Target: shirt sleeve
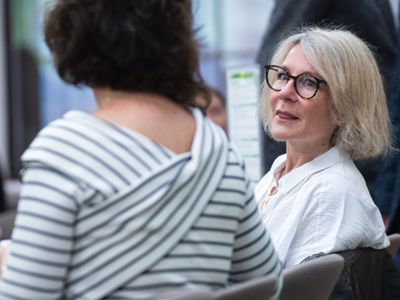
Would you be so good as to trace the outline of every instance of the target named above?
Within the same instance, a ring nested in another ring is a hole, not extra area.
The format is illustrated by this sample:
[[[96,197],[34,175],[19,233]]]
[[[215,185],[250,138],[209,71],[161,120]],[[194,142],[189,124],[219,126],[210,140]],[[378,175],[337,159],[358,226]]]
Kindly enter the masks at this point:
[[[0,285],[0,299],[61,299],[65,279],[73,245],[75,216],[78,208],[76,201],[79,188],[71,179],[53,169],[40,165],[35,165],[27,168],[23,177],[21,193],[16,220],[12,236],[12,243],[6,269]]]
[[[278,278],[278,284],[275,296],[279,294],[282,281],[281,272],[281,265],[270,237],[265,227],[262,223],[258,207],[254,198],[252,184],[248,180],[246,187],[247,187],[246,194],[247,200],[244,205],[241,218],[239,222],[239,226],[235,237],[233,254],[232,269],[230,276],[229,281],[233,283],[247,280],[253,278],[273,274]]]

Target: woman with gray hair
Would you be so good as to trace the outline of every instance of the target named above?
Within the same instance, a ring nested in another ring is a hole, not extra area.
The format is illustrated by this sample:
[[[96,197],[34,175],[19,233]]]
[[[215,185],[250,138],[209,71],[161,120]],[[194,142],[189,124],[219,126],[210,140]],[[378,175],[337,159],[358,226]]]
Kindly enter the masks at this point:
[[[270,64],[266,66],[266,84],[263,88],[261,110],[265,130],[276,140],[286,142],[286,153],[275,160],[270,170],[261,180],[256,188],[256,197],[262,210],[264,220],[281,260],[286,267],[298,264],[307,257],[316,253],[329,253],[361,247],[386,248],[389,244],[381,216],[370,195],[364,180],[354,164],[353,159],[373,158],[385,152],[390,146],[390,124],[383,84],[373,53],[361,39],[348,31],[317,28],[307,28],[286,38],[279,44]]]

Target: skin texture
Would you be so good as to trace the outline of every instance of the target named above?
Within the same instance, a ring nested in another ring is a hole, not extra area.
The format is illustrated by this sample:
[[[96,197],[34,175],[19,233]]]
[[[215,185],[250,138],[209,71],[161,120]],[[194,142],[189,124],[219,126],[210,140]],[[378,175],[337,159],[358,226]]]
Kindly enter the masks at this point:
[[[98,109],[95,113],[96,116],[106,121],[129,129],[144,135],[146,137],[176,153],[183,153],[188,152],[191,148],[195,132],[195,122],[194,118],[188,110],[167,98],[159,95],[148,93],[134,93],[119,91],[115,91],[103,88],[95,88],[94,92],[98,105]]]
[[[293,79],[291,79],[281,91],[276,91],[270,90],[270,103],[273,113],[269,126],[272,136],[277,140],[286,142],[287,154],[287,164],[281,176],[289,172],[293,169],[313,159],[319,155],[327,151],[332,147],[331,138],[337,125],[332,119],[331,114],[331,100],[328,85],[321,84],[319,90],[313,98],[309,99],[303,99],[296,93]],[[296,76],[302,73],[307,72],[318,78],[323,79],[313,68],[304,55],[302,46],[298,44],[291,49],[285,59],[282,65],[290,74]]]

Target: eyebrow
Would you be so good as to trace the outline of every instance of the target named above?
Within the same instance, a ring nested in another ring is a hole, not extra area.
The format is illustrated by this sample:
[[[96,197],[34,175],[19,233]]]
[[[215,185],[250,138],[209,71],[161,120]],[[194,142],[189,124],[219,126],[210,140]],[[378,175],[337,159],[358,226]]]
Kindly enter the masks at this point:
[[[317,79],[326,81],[325,80],[321,75],[316,74],[313,72],[309,71],[305,71],[300,73],[296,75],[293,75],[290,71],[289,73],[288,67],[284,66],[285,65],[280,65],[280,67],[281,67],[288,73],[293,76],[298,76],[304,74],[310,75],[316,78]]]

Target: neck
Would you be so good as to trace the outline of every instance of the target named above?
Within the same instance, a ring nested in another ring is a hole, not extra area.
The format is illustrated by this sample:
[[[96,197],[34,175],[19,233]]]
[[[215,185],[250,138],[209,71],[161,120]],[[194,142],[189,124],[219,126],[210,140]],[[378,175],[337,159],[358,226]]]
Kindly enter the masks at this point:
[[[288,142],[286,145],[287,157],[285,168],[282,171],[280,177],[288,173],[294,169],[301,166],[317,157],[326,152],[334,146],[329,143],[322,143],[318,144],[297,146],[292,144]]]
[[[160,102],[165,102],[174,103],[171,100],[161,95],[156,94],[147,92],[135,92],[121,91],[113,90],[105,88],[97,88],[93,90],[99,110],[106,109],[113,106],[129,103],[134,105],[141,102],[147,103]]]
[[[94,93],[98,107],[95,115],[108,121],[122,125],[126,125],[135,119],[139,119],[145,116],[153,120],[159,119],[163,116],[168,116],[172,118],[178,113],[183,112],[188,115],[192,115],[187,110],[170,99],[158,94],[120,91],[117,91],[103,88],[99,89],[94,89]]]
[[[172,100],[161,95],[149,93],[137,93],[120,91],[116,91],[105,89],[95,89],[94,91],[98,105],[98,109],[95,113],[96,116],[109,122],[141,134],[176,153],[182,153],[190,151],[196,128],[196,122],[190,110],[183,107]]]

